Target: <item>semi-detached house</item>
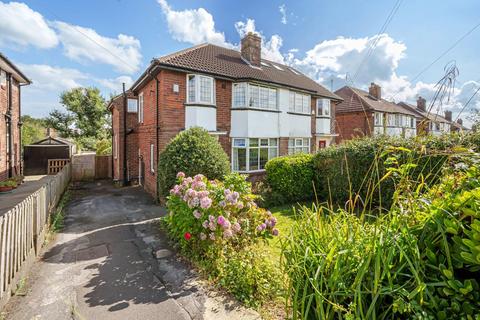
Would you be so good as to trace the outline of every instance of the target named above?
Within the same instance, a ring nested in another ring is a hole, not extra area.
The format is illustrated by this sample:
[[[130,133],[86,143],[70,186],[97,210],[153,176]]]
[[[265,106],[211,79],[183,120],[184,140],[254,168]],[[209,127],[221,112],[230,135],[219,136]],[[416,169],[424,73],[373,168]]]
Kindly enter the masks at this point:
[[[124,141],[126,136],[126,161],[118,161],[114,171],[115,179],[122,180],[126,177],[131,180],[138,180],[150,193],[157,195],[156,173],[158,155],[175,135],[188,128],[197,126],[204,128],[217,137],[224,150],[230,156],[232,170],[253,176],[262,174],[267,161],[277,156],[301,152],[312,152],[331,144],[335,137],[333,122],[335,107],[342,99],[292,67],[266,60],[261,58],[261,37],[249,32],[241,41],[241,52],[210,44],[203,44],[153,60],[148,68],[132,86],[129,97],[116,97],[109,106],[113,112],[114,154],[122,157]],[[130,118],[136,114],[136,123],[132,124]],[[128,126],[122,128],[124,115]],[[127,161],[126,171],[122,169]]]

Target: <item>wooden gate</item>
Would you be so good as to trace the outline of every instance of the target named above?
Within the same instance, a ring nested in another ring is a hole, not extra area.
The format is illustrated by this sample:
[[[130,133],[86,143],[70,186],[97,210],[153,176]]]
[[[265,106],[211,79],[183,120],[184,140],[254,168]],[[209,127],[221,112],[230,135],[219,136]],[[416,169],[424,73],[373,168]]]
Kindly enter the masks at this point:
[[[60,172],[66,164],[67,164],[71,161],[68,159],[48,159],[48,167],[47,169],[48,175],[54,175]]]
[[[97,155],[95,159],[95,179],[106,179],[111,178],[111,174],[112,156],[110,155]]]

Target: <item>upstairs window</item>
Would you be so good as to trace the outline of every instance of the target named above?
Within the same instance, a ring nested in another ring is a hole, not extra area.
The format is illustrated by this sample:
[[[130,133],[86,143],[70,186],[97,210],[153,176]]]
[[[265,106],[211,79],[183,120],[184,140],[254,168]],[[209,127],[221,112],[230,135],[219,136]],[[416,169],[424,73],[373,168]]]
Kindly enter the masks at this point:
[[[131,113],[136,113],[138,108],[138,103],[137,99],[128,99],[127,102],[127,111]]]
[[[317,106],[317,116],[330,117],[331,115],[331,103],[329,99],[318,99],[316,100]]]
[[[200,75],[188,75],[187,82],[187,102],[190,103],[211,104],[211,105],[215,104],[214,83],[214,78],[206,76]]]
[[[138,100],[138,121],[139,123],[143,123],[144,119],[144,96],[142,91],[139,95]]]
[[[375,126],[383,126],[383,113],[379,112],[375,112],[374,118],[375,124]]]
[[[244,83],[237,83],[233,85],[233,102],[232,104],[234,108],[245,108],[249,107],[253,108],[273,110],[277,110],[277,89],[267,87]]]
[[[310,114],[311,106],[310,95],[307,95],[292,91],[290,91],[289,104],[289,111],[297,113]]]

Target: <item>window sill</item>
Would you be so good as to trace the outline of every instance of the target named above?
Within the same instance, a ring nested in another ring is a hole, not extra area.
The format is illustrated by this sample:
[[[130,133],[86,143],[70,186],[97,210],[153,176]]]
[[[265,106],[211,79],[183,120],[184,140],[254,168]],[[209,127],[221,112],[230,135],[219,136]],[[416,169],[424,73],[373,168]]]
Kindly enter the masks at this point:
[[[281,111],[277,110],[268,109],[256,108],[244,107],[240,107],[242,108],[231,108],[232,111],[259,111],[266,112],[277,113],[281,113]]]
[[[190,103],[185,103],[184,106],[187,107],[191,106],[192,107],[203,107],[216,108],[218,107],[214,104],[204,103],[198,102],[188,102]]]
[[[303,116],[311,117],[312,116],[308,113],[291,112],[290,112],[290,111],[286,113],[289,114]]]
[[[261,170],[257,170],[243,171],[238,171],[232,170],[233,172],[241,174],[245,174],[258,173],[262,173],[267,171],[264,169],[259,169]]]
[[[331,119],[331,116],[316,116],[317,119]]]

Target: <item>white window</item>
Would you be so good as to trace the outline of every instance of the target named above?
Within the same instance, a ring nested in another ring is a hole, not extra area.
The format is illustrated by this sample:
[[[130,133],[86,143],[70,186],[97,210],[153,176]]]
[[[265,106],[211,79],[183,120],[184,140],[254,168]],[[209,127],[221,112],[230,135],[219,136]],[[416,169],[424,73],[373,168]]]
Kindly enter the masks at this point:
[[[395,127],[399,127],[403,126],[401,124],[402,116],[399,114],[395,114]]]
[[[278,156],[278,139],[274,138],[233,138],[232,155],[232,167],[233,171],[241,172],[245,172],[263,170],[268,160]]]
[[[288,141],[288,154],[305,153],[309,153],[310,151],[310,139],[308,138],[290,138]]]
[[[415,122],[416,122],[414,117],[410,117],[410,126],[411,128],[415,128]]]
[[[137,99],[128,99],[127,102],[127,111],[132,113],[136,113],[137,112],[138,104],[137,106],[138,102]]]
[[[154,144],[150,144],[150,170],[152,173],[155,172],[155,159],[154,154],[155,156],[154,149]]]
[[[387,114],[387,126],[390,126],[391,127],[395,125],[395,115],[393,114]]]
[[[138,121],[139,123],[143,123],[144,119],[144,96],[142,91],[139,95],[138,100]]]
[[[6,72],[4,70],[0,70],[0,85],[6,86],[4,85],[6,85],[7,75],[6,77]]]
[[[118,134],[116,134],[118,133],[114,134],[113,139],[114,140],[113,143],[114,155],[114,159],[117,159],[118,157],[118,146],[119,148],[118,144],[119,144],[118,138]]]
[[[331,104],[329,99],[318,99],[316,100],[317,106],[317,116],[330,117],[331,113]]]
[[[193,103],[208,104],[212,105],[215,104],[214,78],[206,76],[200,75],[188,75],[187,88],[187,103]]]
[[[374,118],[375,124],[375,126],[383,126],[383,113],[379,112],[375,112]]]
[[[233,87],[233,104],[232,102],[234,108],[245,108],[247,107],[263,109],[276,110],[277,108],[277,89],[267,87],[244,83],[236,83]]]
[[[292,91],[290,91],[289,104],[289,111],[297,113],[310,114],[311,106],[310,95],[307,95]]]

